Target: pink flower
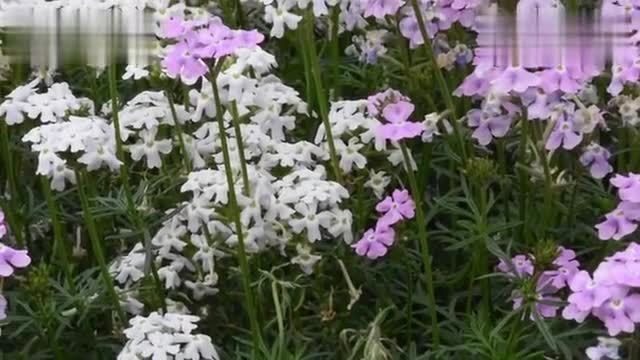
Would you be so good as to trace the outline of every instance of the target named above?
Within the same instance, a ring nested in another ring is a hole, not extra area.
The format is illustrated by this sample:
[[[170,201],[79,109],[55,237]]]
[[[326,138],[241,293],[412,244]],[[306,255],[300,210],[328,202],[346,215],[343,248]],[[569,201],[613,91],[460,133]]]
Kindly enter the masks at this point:
[[[379,222],[376,225],[375,229],[369,229],[357,243],[352,246],[358,255],[362,256],[366,256],[371,259],[376,259],[385,255],[388,251],[388,247],[392,245],[395,239],[395,231],[391,228]]]
[[[415,215],[415,204],[411,198],[408,191],[404,189],[395,189],[392,196],[388,196],[378,204],[377,203],[376,210],[384,215],[379,219],[379,223],[389,226],[393,225],[402,220],[407,219],[412,219]]]
[[[527,255],[517,255],[511,259],[511,265],[501,259],[497,267],[498,270],[504,273],[513,275],[514,269],[518,277],[522,277],[525,275],[532,276],[534,272],[534,266],[532,262]]]
[[[629,175],[625,176],[618,174],[611,178],[610,182],[614,187],[618,188],[618,194],[621,200],[628,201],[636,203],[640,203],[640,175],[629,173]]]
[[[613,167],[609,164],[608,160],[611,155],[609,151],[598,144],[592,142],[584,151],[579,160],[584,166],[589,167],[591,176],[597,179],[601,179],[609,173],[613,171]]]
[[[583,137],[581,133],[575,131],[574,128],[573,122],[568,120],[562,120],[558,121],[554,129],[549,136],[545,145],[546,150],[554,150],[562,146],[565,150],[570,150],[574,148],[582,141]]]
[[[521,67],[510,67],[506,69],[492,81],[492,84],[496,90],[505,93],[512,91],[519,92],[524,92],[530,87],[535,87],[540,83],[540,79],[534,74]]]
[[[370,116],[378,116],[383,110],[387,105],[403,101],[407,102],[411,101],[408,98],[398,91],[393,89],[388,89],[382,92],[372,95],[367,98],[367,110]]]
[[[28,255],[26,250],[16,250],[6,245],[0,244],[0,277],[7,277],[12,275],[14,271],[14,268],[23,268],[27,266],[31,263],[31,259]]]
[[[387,105],[383,110],[383,117],[388,123],[379,125],[376,129],[376,136],[382,139],[395,141],[420,136],[425,129],[422,123],[407,121],[409,117],[415,108],[413,104],[405,101],[399,101],[399,102]]]
[[[378,19],[383,19],[387,15],[394,15],[403,4],[403,0],[365,0],[363,5],[365,9],[364,16],[366,17],[373,16]]]
[[[540,74],[540,87],[547,93],[551,93],[559,90],[565,93],[575,93],[581,88],[581,84],[575,79],[579,79],[579,76],[570,71],[564,67],[560,66],[553,69],[544,70]]]
[[[629,220],[621,209],[617,209],[606,215],[606,220],[595,226],[598,231],[598,237],[602,240],[607,240],[611,239],[618,240],[632,233],[636,230],[638,225]]]
[[[193,54],[194,49],[190,48],[186,42],[181,42],[172,46],[161,63],[169,77],[174,78],[180,77],[185,84],[193,84],[202,76],[208,72],[208,68],[205,62],[199,57]]]
[[[591,278],[588,272],[584,271],[577,272],[569,283],[569,287],[573,293],[568,298],[569,304],[573,304],[579,311],[590,311],[594,308],[600,307],[606,301],[610,298],[612,293],[617,290],[612,290],[610,286],[606,286]]]
[[[233,30],[224,25],[219,17],[215,17],[207,21],[185,21],[179,18],[171,17],[162,24],[162,33],[166,38],[177,40],[176,44],[171,45],[168,52],[161,62],[167,74],[172,78],[180,77],[185,84],[192,84],[208,72],[207,61],[230,55],[240,48],[251,48],[256,46],[264,40],[264,36],[257,31]]]
[[[494,137],[499,138],[504,137],[510,128],[512,119],[510,115],[495,114],[477,109],[469,110],[467,117],[469,126],[475,129],[472,135],[472,137],[476,139],[480,145],[485,146],[491,143]]]
[[[552,262],[558,269],[545,271],[542,276],[554,287],[557,289],[561,289],[568,285],[568,284],[579,270],[579,262],[575,259],[576,255],[574,251],[572,250],[559,247],[559,256]]]
[[[600,307],[593,310],[593,315],[597,317],[604,322],[610,336],[615,336],[622,332],[633,333],[635,329],[635,323],[640,321],[640,294],[628,295],[628,289],[620,289],[617,291],[613,291],[611,297]]]

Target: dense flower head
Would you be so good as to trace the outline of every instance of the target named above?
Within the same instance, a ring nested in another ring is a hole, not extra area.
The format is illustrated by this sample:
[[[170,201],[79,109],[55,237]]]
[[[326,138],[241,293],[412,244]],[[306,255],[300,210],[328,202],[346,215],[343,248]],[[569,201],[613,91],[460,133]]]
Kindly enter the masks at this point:
[[[501,259],[497,266],[497,270],[505,274],[512,281],[518,282],[524,288],[519,288],[513,291],[512,297],[514,309],[522,307],[526,301],[534,301],[536,314],[531,314],[532,320],[537,315],[543,317],[555,317],[560,307],[560,298],[558,292],[570,285],[570,281],[574,278],[579,271],[580,264],[576,259],[576,255],[574,251],[561,246],[556,249],[554,259],[551,263],[551,269],[540,269],[533,256],[521,254],[514,257],[509,261]],[[533,282],[531,289],[527,290],[527,282]]]
[[[636,292],[640,284],[640,269],[637,264],[640,263],[640,245],[632,242],[625,250],[614,254],[598,265],[592,276],[586,271],[579,271],[569,282],[569,286],[572,292],[568,298],[568,304],[563,311],[563,318],[583,322],[587,316],[592,315],[602,321],[611,336],[615,336],[622,332],[632,333],[640,319],[640,294]]]
[[[621,201],[615,209],[605,215],[605,220],[594,227],[598,230],[598,235],[601,240],[608,240],[610,239],[619,240],[626,236],[631,234],[637,229],[640,218],[640,176],[632,172],[627,175],[617,174],[610,179],[610,184],[618,190],[618,196]]]
[[[395,236],[395,232],[393,226],[402,221],[412,219],[415,215],[415,204],[407,190],[403,189],[395,189],[390,197],[388,196],[377,204],[376,209],[381,215],[377,220],[375,228],[367,230],[361,239],[352,246],[360,256],[366,256],[373,260],[383,256],[387,253],[389,247],[394,244]]]
[[[400,8],[404,4],[404,0],[360,0],[363,2],[364,12],[364,16],[368,17],[372,16],[376,18],[381,19],[388,15],[394,15]]]
[[[166,20],[163,27],[163,34],[166,38],[177,42],[169,46],[166,56],[162,59],[162,64],[168,75],[172,78],[180,77],[186,84],[192,84],[208,72],[212,60],[216,60],[232,54],[240,49],[255,47],[264,40],[264,36],[255,30],[248,31],[244,30],[233,30],[223,24],[222,20],[217,17],[213,17],[207,21],[195,21],[172,17]]]
[[[128,341],[118,356],[118,360],[136,359],[140,357],[158,359],[187,359],[220,360],[219,356],[209,336],[195,333],[197,327],[196,322],[200,320],[198,316],[176,313],[167,313],[163,315],[153,312],[146,317],[142,316],[136,316],[129,321],[130,326],[123,331]]]

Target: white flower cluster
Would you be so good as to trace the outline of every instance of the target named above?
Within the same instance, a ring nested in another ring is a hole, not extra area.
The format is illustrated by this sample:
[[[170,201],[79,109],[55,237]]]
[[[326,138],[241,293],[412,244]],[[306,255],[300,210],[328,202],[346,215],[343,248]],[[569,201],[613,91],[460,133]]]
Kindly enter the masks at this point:
[[[51,178],[51,188],[58,191],[63,191],[66,186],[66,180],[75,185],[76,179],[71,163],[85,164],[88,171],[93,171],[107,166],[112,171],[117,171],[122,163],[116,158],[115,132],[112,126],[105,119],[95,116],[85,117],[69,116],[68,120],[50,124],[45,124],[35,127],[22,137],[22,142],[31,143],[31,150],[38,153],[38,165],[35,173]]]
[[[55,83],[50,86],[46,93],[39,93],[38,89],[41,79],[37,78],[27,84],[16,87],[11,93],[7,95],[7,99],[0,105],[0,116],[3,116],[7,124],[10,126],[23,123],[26,117],[33,120],[38,119],[42,123],[54,123],[63,120],[70,112],[77,111],[84,107],[92,115],[94,106],[92,100],[85,98],[76,98],[72,93],[67,83]]]
[[[158,139],[158,133],[161,126],[168,127],[176,126],[173,117],[167,98],[162,92],[144,91],[129,101],[119,113],[120,136],[123,142],[136,142],[127,146],[133,160],[138,161],[144,158],[149,169],[161,167],[162,163],[161,155],[169,154],[173,147],[173,139]],[[183,106],[175,104],[177,121],[184,123],[189,116]],[[111,113],[111,103],[106,103],[101,111],[106,114]]]
[[[346,30],[352,30],[355,28],[364,28],[367,23],[363,16],[364,11],[360,0],[260,0],[264,6],[264,18],[266,22],[272,25],[270,36],[278,38],[283,38],[286,29],[295,30],[302,19],[302,10],[306,9],[311,3],[313,11],[314,17],[319,17],[329,15],[330,7],[339,6],[340,10],[339,27],[340,31]]]
[[[219,356],[209,336],[192,332],[198,327],[195,323],[200,320],[197,316],[169,313],[162,315],[155,312],[146,317],[136,316],[129,321],[130,327],[123,331],[128,341],[118,356],[116,360],[137,360],[150,359],[157,360],[161,359],[168,360],[220,360]]]
[[[296,254],[290,262],[299,265],[304,272],[311,273],[314,265],[321,257],[311,253],[311,244],[322,239],[341,239],[349,244],[353,241],[351,212],[341,209],[341,202],[350,195],[339,183],[327,180],[327,174],[321,163],[329,158],[325,149],[306,141],[288,142],[288,133],[296,127],[296,119],[307,115],[308,107],[295,90],[285,85],[269,71],[277,65],[273,56],[260,49],[239,51],[218,77],[217,85],[224,111],[223,115],[239,206],[244,244],[249,254],[275,248],[285,257],[289,248],[294,248]],[[189,91],[189,108],[176,105],[180,110],[179,120],[183,125],[186,147],[193,150],[194,167],[180,191],[191,196],[187,200],[166,211],[170,216],[152,238],[153,254],[159,277],[171,294],[178,292],[196,301],[217,293],[218,276],[215,271],[217,260],[225,256],[225,248],[237,246],[239,237],[228,216],[228,188],[217,122],[210,120],[217,115],[211,83],[203,79],[201,89]],[[122,135],[127,141],[141,132],[158,126],[171,125],[162,95],[146,92],[139,95],[120,112]],[[144,277],[145,252],[139,243],[128,255],[113,263],[110,270],[120,287],[119,292],[135,295],[134,285]],[[238,112],[248,174],[248,190],[243,181],[236,134],[231,124],[234,105]],[[122,301],[128,310],[139,310],[131,300]],[[213,160],[216,169],[205,168],[209,159]],[[173,140],[172,146],[177,147],[175,136]]]

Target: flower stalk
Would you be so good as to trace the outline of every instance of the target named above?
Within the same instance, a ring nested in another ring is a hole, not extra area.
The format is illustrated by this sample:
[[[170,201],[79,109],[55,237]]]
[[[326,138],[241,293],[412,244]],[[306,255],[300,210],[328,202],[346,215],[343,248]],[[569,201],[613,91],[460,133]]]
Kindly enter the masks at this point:
[[[328,100],[323,86],[319,58],[315,46],[315,40],[313,19],[314,19],[313,13],[309,10],[308,14],[305,18],[302,31],[305,31],[306,38],[303,42],[308,59],[305,65],[310,67],[309,71],[315,88],[316,101],[327,139],[329,149],[331,166],[332,166],[335,178],[338,182],[342,183],[342,174],[338,162],[337,153],[333,136],[333,133],[329,119]]]
[[[228,186],[228,191],[229,203],[232,220],[234,224],[238,241],[238,250],[237,254],[241,272],[245,301],[246,310],[248,314],[250,322],[253,344],[253,349],[254,355],[262,344],[261,333],[260,326],[258,322],[257,313],[253,293],[251,286],[251,273],[245,247],[243,229],[240,217],[240,212],[237,199],[229,150],[226,135],[226,129],[223,116],[223,107],[221,101],[217,84],[217,79],[220,67],[225,58],[217,59],[217,63],[210,67],[209,76],[209,80],[211,84],[216,108],[216,120],[218,124],[221,144],[223,155],[224,168]]]
[[[457,112],[449,86],[441,69],[438,65],[435,53],[430,45],[431,41],[428,35],[422,13],[417,0],[411,0],[411,5],[414,11],[420,32],[423,38],[424,42],[423,46],[427,54],[431,61],[440,91],[452,116],[452,125],[455,137],[457,138],[461,157],[463,165],[467,163],[467,151],[458,120]]]
[[[76,170],[76,177],[78,182],[77,186],[83,212],[84,221],[86,225],[93,253],[99,267],[102,279],[106,288],[106,290],[119,319],[122,324],[126,323],[126,317],[120,303],[119,298],[115,290],[113,280],[108,270],[103,250],[101,238],[96,226],[95,219],[92,214],[87,194],[85,190],[87,176],[85,170]]]
[[[427,301],[431,320],[433,349],[436,351],[440,343],[440,331],[438,322],[435,296],[433,280],[433,275],[430,251],[427,236],[427,226],[422,201],[423,195],[419,188],[411,161],[409,151],[404,143],[400,141],[400,145],[405,165],[413,199],[415,203],[416,213],[416,219],[418,227],[418,237],[420,245],[420,252],[424,269],[425,277],[425,283],[427,295]]]

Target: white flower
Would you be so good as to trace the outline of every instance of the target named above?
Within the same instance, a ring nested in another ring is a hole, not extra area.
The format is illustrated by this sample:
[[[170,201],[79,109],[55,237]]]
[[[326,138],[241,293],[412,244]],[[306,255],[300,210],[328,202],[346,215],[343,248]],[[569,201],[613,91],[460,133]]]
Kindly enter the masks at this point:
[[[145,252],[141,243],[137,243],[131,251],[125,256],[124,256],[117,261],[111,264],[109,271],[121,285],[130,282],[136,282],[144,276]]]
[[[298,213],[304,217],[300,218],[296,218],[288,221],[291,226],[293,231],[298,234],[305,230],[307,231],[307,235],[310,242],[314,242],[322,238],[320,230],[320,226],[327,228],[329,227],[330,217],[330,213],[326,211],[318,212],[317,209],[317,203],[315,202],[308,203],[300,202],[295,205],[295,208]]]
[[[619,352],[619,348],[622,344],[620,341],[614,338],[610,338],[598,337],[599,344],[595,347],[590,347],[586,349],[586,353],[587,357],[591,360],[616,360],[621,359]]]
[[[218,275],[214,273],[212,274],[206,274],[204,281],[196,281],[194,282],[189,280],[185,281],[185,286],[190,289],[193,293],[193,298],[196,300],[200,300],[207,296],[209,296],[217,294],[219,290],[215,287],[218,281]]]
[[[190,341],[186,345],[184,351],[184,358],[194,360],[207,359],[220,360],[219,356],[214,347],[209,336],[198,334],[199,335],[192,336]]]
[[[353,218],[351,211],[347,210],[343,210],[336,208],[331,210],[332,217],[330,226],[328,229],[329,233],[336,238],[342,235],[344,242],[348,244],[351,244],[353,240],[352,226]]]
[[[68,181],[73,184],[77,183],[75,174],[73,170],[66,166],[66,160],[56,158],[52,164],[52,171],[47,175],[51,177],[51,189],[58,191],[63,191],[66,187],[65,183]]]
[[[375,195],[379,199],[381,199],[386,191],[386,188],[389,184],[391,180],[389,176],[386,176],[386,173],[384,171],[376,172],[375,170],[371,170],[369,179],[365,182],[364,186],[372,189]]]
[[[29,104],[28,99],[36,93],[36,89],[41,80],[36,79],[27,84],[17,87],[7,95],[7,99],[0,106],[0,116],[5,116],[5,121],[9,126],[17,124],[21,124],[24,120],[24,114],[29,108]]]
[[[311,254],[311,250],[309,247],[298,244],[296,248],[298,255],[291,259],[291,263],[299,265],[302,270],[305,274],[309,275],[313,273],[313,268],[315,265],[322,257],[318,255]]]
[[[425,129],[423,132],[421,137],[423,142],[432,142],[434,135],[440,135],[438,128],[438,123],[440,119],[440,115],[437,113],[430,113],[425,116],[423,123]]]
[[[291,2],[285,1],[277,1],[277,6],[265,6],[265,21],[272,24],[272,28],[269,35],[276,38],[282,38],[284,35],[285,27],[292,30],[297,29],[299,23],[302,19],[302,17],[290,12],[292,6]]]
[[[180,351],[180,346],[174,343],[174,337],[173,335],[156,332],[147,335],[147,340],[142,341],[139,346],[140,348],[139,354],[145,357],[150,357],[154,360],[167,360],[170,358],[166,355],[177,355]]]
[[[150,130],[141,130],[140,135],[141,141],[129,147],[129,151],[131,152],[131,156],[134,161],[138,161],[145,157],[148,168],[160,168],[162,164],[160,154],[167,154],[171,152],[172,147],[172,143],[170,139],[156,140],[157,128]]]
[[[127,80],[133,77],[134,80],[139,80],[149,75],[149,71],[145,69],[143,68],[145,67],[139,67],[135,65],[127,65],[125,72],[122,77],[123,80]]]
[[[340,155],[340,159],[339,166],[345,173],[349,173],[352,169],[354,165],[359,169],[363,169],[368,161],[365,156],[359,153],[359,151],[364,145],[360,143],[358,138],[355,137],[350,139],[347,146],[339,139],[335,142],[336,146],[336,150]]]

